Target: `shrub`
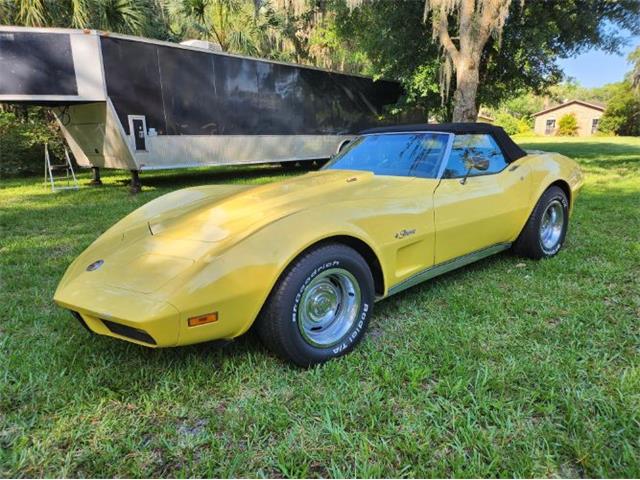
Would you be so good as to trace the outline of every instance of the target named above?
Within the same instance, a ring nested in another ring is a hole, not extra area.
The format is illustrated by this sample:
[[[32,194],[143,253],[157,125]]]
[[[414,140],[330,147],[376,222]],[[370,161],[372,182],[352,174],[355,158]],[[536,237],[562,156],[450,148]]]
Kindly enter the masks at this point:
[[[495,115],[495,124],[502,127],[508,135],[513,135],[527,133],[532,129],[526,120],[517,118],[511,114],[504,112],[502,112]]]
[[[557,135],[564,136],[576,136],[578,133],[578,122],[576,116],[572,112],[561,117],[558,123]]]
[[[61,158],[64,153],[64,143],[56,124],[48,115],[45,109],[38,107],[0,107],[0,177],[42,173],[44,166],[44,143],[48,142],[50,154],[55,158]]]

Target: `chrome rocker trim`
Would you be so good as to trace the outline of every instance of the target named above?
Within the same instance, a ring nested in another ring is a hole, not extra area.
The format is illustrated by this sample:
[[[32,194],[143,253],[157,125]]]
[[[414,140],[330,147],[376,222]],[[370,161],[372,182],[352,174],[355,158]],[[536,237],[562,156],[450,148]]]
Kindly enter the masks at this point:
[[[433,278],[469,264],[508,249],[511,247],[512,243],[501,243],[494,245],[433,266],[426,269],[402,281],[389,289],[387,296],[385,298],[400,292],[406,289]]]

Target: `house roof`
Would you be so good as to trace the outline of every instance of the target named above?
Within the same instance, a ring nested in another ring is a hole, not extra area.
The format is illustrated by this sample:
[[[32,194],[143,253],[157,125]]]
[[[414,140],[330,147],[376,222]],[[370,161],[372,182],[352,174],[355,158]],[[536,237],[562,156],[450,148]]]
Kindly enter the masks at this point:
[[[599,111],[605,111],[605,106],[600,104],[579,100],[575,100],[567,101],[567,102],[553,106],[533,114],[534,117],[543,114],[565,107],[575,103],[580,104],[589,108],[592,108]]]

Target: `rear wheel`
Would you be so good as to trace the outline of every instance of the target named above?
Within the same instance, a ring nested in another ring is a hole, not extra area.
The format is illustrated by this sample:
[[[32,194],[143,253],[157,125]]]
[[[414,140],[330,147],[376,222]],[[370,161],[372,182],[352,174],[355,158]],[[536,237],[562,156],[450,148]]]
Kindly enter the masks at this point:
[[[300,366],[310,366],[345,354],[352,350],[361,339],[367,326],[373,308],[374,290],[372,274],[366,262],[355,250],[341,244],[329,244],[313,249],[294,261],[283,274],[274,288],[257,321],[257,333],[266,346],[283,358]]]
[[[539,200],[514,246],[516,253],[535,259],[551,257],[558,253],[564,242],[568,225],[568,211],[569,205],[567,196],[561,188],[553,186],[545,191]]]

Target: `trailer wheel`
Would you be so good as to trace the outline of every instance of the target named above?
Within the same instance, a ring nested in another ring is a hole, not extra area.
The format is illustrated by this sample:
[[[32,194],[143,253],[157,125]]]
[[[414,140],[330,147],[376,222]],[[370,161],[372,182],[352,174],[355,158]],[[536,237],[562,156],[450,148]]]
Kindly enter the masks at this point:
[[[336,151],[336,155],[337,154],[341,153],[344,148],[348,146],[351,142],[350,138],[345,140],[343,140],[339,145]]]
[[[297,161],[288,161],[284,162],[280,162],[280,167],[286,171],[292,171],[298,168],[299,166]]]

